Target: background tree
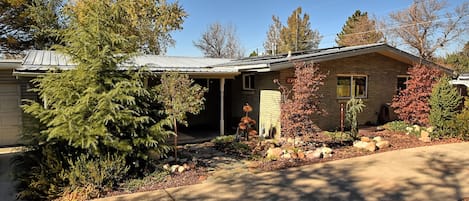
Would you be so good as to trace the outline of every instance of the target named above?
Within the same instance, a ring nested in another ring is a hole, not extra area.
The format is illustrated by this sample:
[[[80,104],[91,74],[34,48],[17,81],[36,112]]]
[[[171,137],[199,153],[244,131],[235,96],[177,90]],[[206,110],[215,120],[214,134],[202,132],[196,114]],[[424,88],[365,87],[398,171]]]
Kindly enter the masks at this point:
[[[266,54],[274,55],[279,53],[278,50],[278,46],[281,44],[280,33],[283,27],[283,26],[278,16],[273,15],[272,17],[273,23],[269,26],[269,30],[267,33],[267,38],[263,45],[266,52]]]
[[[350,46],[370,44],[380,42],[383,38],[383,33],[377,30],[376,23],[374,20],[369,20],[367,12],[361,12],[360,10],[356,10],[352,16],[348,18],[345,24],[342,28],[342,30],[337,36],[336,43],[340,46]]]
[[[463,48],[460,52],[450,54],[446,56],[444,63],[448,64],[449,65],[458,73],[468,73],[469,71],[469,42],[466,42],[466,43]]]
[[[75,69],[61,72],[52,72],[34,80],[42,102],[30,101],[23,107],[26,113],[38,119],[42,125],[39,131],[23,135],[31,141],[30,148],[16,161],[28,161],[28,163],[20,162],[15,170],[19,182],[20,198],[27,200],[53,199],[63,195],[63,191],[78,194],[84,190],[90,193],[83,196],[87,199],[98,196],[126,178],[142,175],[144,171],[152,171],[148,155],[164,156],[171,148],[164,144],[171,132],[164,129],[172,124],[170,120],[161,115],[161,109],[157,103],[157,93],[144,87],[143,80],[151,75],[142,68],[125,63],[132,70],[124,71],[117,68],[148,44],[142,42],[140,31],[146,31],[143,26],[154,22],[154,13],[145,11],[155,11],[165,6],[151,0],[124,0],[120,1],[108,0],[97,1],[93,0],[80,0],[71,2],[67,5],[65,18],[69,20],[66,29],[60,31],[64,46],[56,46],[56,48],[69,56],[77,65]],[[121,171],[108,171],[106,165],[115,167]],[[91,179],[83,175],[98,175],[101,179]],[[139,11],[137,16],[135,11]]]
[[[282,133],[285,136],[294,138],[298,136],[305,136],[311,134],[317,126],[315,125],[313,117],[316,115],[325,115],[326,111],[322,108],[320,100],[323,96],[319,92],[320,87],[324,85],[324,79],[326,78],[326,74],[320,72],[318,67],[311,63],[295,63],[295,78],[291,89],[286,86],[280,84],[278,80],[273,81],[278,84],[282,95],[281,104],[281,117],[280,117]]]
[[[0,38],[1,46],[6,52],[13,53],[17,53],[22,50],[31,49],[49,49],[52,45],[60,43],[60,38],[56,31],[64,28],[66,20],[61,18],[65,0],[0,0]]]
[[[217,58],[241,58],[244,54],[241,45],[237,36],[236,35],[236,29],[233,25],[229,25],[225,26],[217,22],[212,24],[211,24],[198,41],[193,41],[194,46],[201,50],[206,57]]]
[[[427,59],[432,59],[436,51],[446,46],[451,42],[466,34],[468,29],[469,29],[467,17],[469,14],[469,2],[464,2],[453,11],[443,12],[447,5],[446,1],[430,0],[414,0],[413,4],[409,8],[396,12],[391,13],[389,16],[387,39],[399,44],[403,44],[409,47],[421,57]]]
[[[67,16],[64,12],[64,5],[70,1],[62,0],[0,0],[0,35],[1,47],[11,52],[16,52],[27,49],[48,49],[55,44],[61,44],[61,36],[59,32],[68,26],[69,21]],[[166,3],[163,1],[136,1],[131,3],[122,3],[126,4],[123,9],[129,14],[132,22],[126,30],[129,36],[134,35],[138,36],[137,45],[141,53],[164,54],[167,48],[175,43],[170,34],[171,31],[182,29],[182,23],[187,15],[183,9],[176,3]],[[151,20],[138,20],[142,16],[149,16]]]
[[[313,30],[310,28],[309,15],[305,13],[301,18],[303,8],[299,7],[288,17],[287,26],[283,26],[280,32],[280,38],[281,42],[278,47],[278,52],[283,53],[290,51],[295,51],[316,49],[318,46],[321,39],[322,38],[317,30]]]
[[[407,123],[420,125],[422,126],[426,126],[430,123],[428,118],[430,110],[430,105],[429,101],[432,91],[433,86],[434,86],[442,75],[442,72],[436,69],[417,64],[408,70],[408,74],[410,75],[410,79],[405,83],[407,87],[406,89],[400,91],[398,95],[393,98],[391,106],[395,109],[395,113],[397,114],[399,118]]]
[[[177,151],[178,123],[182,124],[186,126],[188,125],[186,113],[197,114],[203,109],[205,99],[203,94],[208,90],[193,82],[187,74],[167,73],[161,74],[161,84],[157,86],[155,89],[158,95],[158,101],[164,106],[164,114],[172,121],[171,125],[175,132],[174,141],[175,158],[177,159]]]
[[[461,104],[462,98],[455,87],[449,83],[450,78],[443,76],[434,87],[430,99],[430,111],[429,120],[430,124],[436,128],[431,134],[433,138],[446,137],[451,137],[456,133],[456,129],[452,123],[454,122],[458,113],[458,109]]]

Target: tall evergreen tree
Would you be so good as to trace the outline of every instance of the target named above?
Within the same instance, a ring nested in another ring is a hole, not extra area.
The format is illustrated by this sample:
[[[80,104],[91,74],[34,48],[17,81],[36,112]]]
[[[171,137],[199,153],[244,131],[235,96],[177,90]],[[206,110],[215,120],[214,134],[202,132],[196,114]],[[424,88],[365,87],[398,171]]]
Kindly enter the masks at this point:
[[[447,55],[444,62],[447,64],[448,64],[453,67],[454,70],[458,73],[469,73],[469,42],[466,42],[466,43],[461,51],[451,54]]]
[[[52,72],[35,80],[42,102],[30,101],[24,107],[25,112],[36,118],[44,125],[40,132],[29,136],[32,141],[41,143],[31,145],[31,151],[24,154],[24,159],[34,154],[38,160],[31,164],[33,171],[20,172],[16,175],[21,179],[20,186],[25,199],[53,199],[60,195],[62,190],[67,187],[72,178],[68,176],[78,175],[70,167],[78,166],[91,167],[85,164],[76,164],[78,157],[80,162],[104,160],[109,155],[116,156],[111,158],[124,158],[124,164],[113,164],[117,166],[128,165],[131,172],[141,173],[147,164],[149,152],[165,155],[169,149],[165,142],[170,133],[163,127],[171,125],[171,120],[161,115],[161,109],[157,102],[157,93],[144,87],[143,80],[150,75],[143,69],[124,62],[144,48],[162,48],[158,43],[147,47],[152,43],[143,42],[141,36],[154,27],[145,27],[150,23],[159,23],[154,20],[155,11],[163,7],[172,6],[180,8],[177,4],[165,5],[149,0],[125,0],[121,1],[107,0],[98,1],[90,0],[72,1],[67,7],[67,18],[70,24],[61,32],[65,46],[57,46],[56,48],[69,56],[77,65],[75,69],[61,72]],[[112,186],[123,179],[107,172],[99,172]],[[178,15],[166,20],[178,22]],[[94,186],[98,192],[107,190],[98,186]],[[129,70],[121,70],[121,66],[127,66]],[[85,181],[82,187],[88,187]],[[162,28],[163,35],[167,29]]]
[[[287,26],[282,27],[280,34],[280,38],[281,42],[278,47],[278,51],[281,53],[285,53],[289,51],[295,51],[316,49],[318,46],[321,39],[322,38],[317,30],[311,30],[309,19],[310,19],[310,15],[305,13],[301,18],[302,12],[302,8],[298,7],[288,18],[287,22]]]
[[[370,44],[380,42],[383,38],[383,33],[377,30],[376,29],[376,24],[374,20],[369,20],[367,12],[361,12],[360,10],[356,10],[354,14],[348,18],[345,24],[342,28],[342,30],[337,36],[336,43],[340,46],[350,46]]]
[[[454,86],[449,83],[450,78],[446,77],[442,77],[434,87],[429,101],[430,103],[430,113],[429,117],[430,125],[434,126],[437,129],[432,133],[433,137],[442,137],[447,136],[455,132],[455,128],[451,124],[455,119],[458,112],[458,109],[461,103],[462,99],[457,90]]]

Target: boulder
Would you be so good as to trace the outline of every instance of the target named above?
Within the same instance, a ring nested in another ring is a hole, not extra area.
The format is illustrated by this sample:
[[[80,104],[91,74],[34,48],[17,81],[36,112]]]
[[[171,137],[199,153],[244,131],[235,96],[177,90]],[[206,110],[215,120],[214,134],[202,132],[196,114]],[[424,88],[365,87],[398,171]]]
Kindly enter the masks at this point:
[[[362,149],[364,149],[368,146],[368,142],[358,141],[354,141],[353,146],[354,147]]]
[[[282,158],[287,159],[291,159],[292,157],[290,153],[284,153],[282,156]]]
[[[271,160],[275,160],[280,159],[283,152],[282,149],[277,147],[278,148],[269,148],[266,153],[266,158]]]
[[[378,136],[376,137],[375,138],[374,136],[373,141],[378,142],[382,141],[382,137]]]
[[[322,150],[323,149],[320,148],[316,149],[313,153],[313,158],[322,158],[323,156]]]
[[[383,140],[381,141],[376,142],[376,146],[380,149],[386,148],[391,146],[390,145],[389,141]]]
[[[332,157],[332,154],[333,150],[331,148],[327,147],[323,147],[321,150],[323,157],[323,158]]]
[[[320,158],[320,156],[321,155],[317,156],[315,151],[310,151],[312,150],[305,152],[305,156],[307,159],[311,159]],[[320,154],[322,153],[318,153]]]
[[[431,142],[431,140],[429,132],[428,132],[424,130],[422,130],[420,134],[421,134],[421,138],[420,136],[419,140],[428,143],[426,142]]]
[[[164,164],[163,167],[164,170],[170,170],[170,165],[168,164]]]
[[[374,152],[376,149],[376,143],[374,142],[369,142],[367,146],[366,147],[367,150],[371,152]]]
[[[180,174],[181,173],[185,171],[185,168],[183,166],[179,166],[177,170]]]
[[[299,159],[304,159],[305,157],[305,153],[304,152],[300,150],[300,152],[299,150],[297,154]]]
[[[292,152],[291,154],[290,152],[291,158],[295,159],[298,158],[298,154],[294,152]]]
[[[361,141],[364,142],[369,142],[372,140],[368,137],[361,137]]]
[[[171,173],[177,172],[175,171],[178,171],[179,165],[173,165],[170,167]]]
[[[184,163],[183,166],[185,169],[185,170],[189,170],[192,168],[186,163]]]

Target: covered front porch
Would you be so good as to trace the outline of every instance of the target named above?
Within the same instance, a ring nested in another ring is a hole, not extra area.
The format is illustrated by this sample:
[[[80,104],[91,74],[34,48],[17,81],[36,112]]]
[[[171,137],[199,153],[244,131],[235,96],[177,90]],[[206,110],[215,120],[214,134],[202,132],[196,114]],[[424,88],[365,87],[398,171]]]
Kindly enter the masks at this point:
[[[205,96],[205,109],[198,115],[188,115],[189,127],[180,126],[180,134],[186,136],[181,138],[197,140],[220,135],[224,135],[229,131],[227,121],[231,116],[231,98],[226,98],[227,94],[231,94],[231,88],[227,86],[235,77],[240,74],[237,69],[231,68],[216,67],[217,65],[231,61],[228,59],[208,58],[198,57],[182,57],[151,55],[141,55],[132,58],[127,62],[122,65],[123,69],[128,68],[139,68],[143,67],[153,73],[158,74],[165,72],[176,72],[189,75],[198,84],[209,89]],[[18,79],[23,79],[28,80],[41,75],[48,71],[53,69],[68,70],[72,69],[76,66],[69,57],[58,52],[52,51],[30,50],[20,66],[14,69],[13,74]],[[27,98],[27,92],[21,92],[21,98]],[[147,81],[148,86],[158,83],[151,81]],[[27,89],[27,86],[22,87]]]

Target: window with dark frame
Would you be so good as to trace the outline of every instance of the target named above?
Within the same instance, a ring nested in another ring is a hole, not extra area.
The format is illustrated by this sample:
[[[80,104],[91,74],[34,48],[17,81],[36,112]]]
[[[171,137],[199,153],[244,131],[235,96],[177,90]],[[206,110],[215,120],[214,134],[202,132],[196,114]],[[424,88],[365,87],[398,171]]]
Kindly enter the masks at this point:
[[[397,94],[402,90],[406,89],[407,87],[406,82],[409,80],[410,76],[404,75],[400,76],[398,76],[397,79]]]
[[[352,96],[356,98],[367,98],[367,84],[368,80],[366,75],[340,75],[338,76],[337,77],[337,97],[340,98],[351,98]]]
[[[242,76],[243,84],[243,90],[255,90],[255,75],[253,74],[245,74]]]

